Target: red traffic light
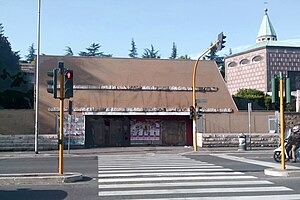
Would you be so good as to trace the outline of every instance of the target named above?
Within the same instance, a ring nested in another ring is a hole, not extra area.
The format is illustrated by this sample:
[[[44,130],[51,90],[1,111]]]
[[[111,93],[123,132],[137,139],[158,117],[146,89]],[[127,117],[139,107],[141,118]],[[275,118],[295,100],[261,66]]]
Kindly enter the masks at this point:
[[[71,71],[67,71],[65,74],[65,76],[67,79],[71,79],[73,75]]]

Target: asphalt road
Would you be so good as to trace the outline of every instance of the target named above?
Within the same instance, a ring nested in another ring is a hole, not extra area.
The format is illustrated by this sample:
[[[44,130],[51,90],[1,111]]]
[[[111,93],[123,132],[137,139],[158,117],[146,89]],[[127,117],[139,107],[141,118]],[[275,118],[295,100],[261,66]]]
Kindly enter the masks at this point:
[[[93,156],[75,157],[68,157],[64,158],[64,172],[78,172],[82,173],[84,177],[83,181],[72,183],[56,185],[48,185],[47,183],[44,185],[35,185],[33,182],[29,185],[5,186],[0,188],[0,199],[3,200],[10,199],[19,200],[54,200],[67,199],[71,200],[82,199],[99,199],[97,195],[98,190],[97,187],[97,156]],[[53,156],[49,157],[36,157],[32,158],[28,157],[24,158],[0,158],[0,174],[21,173],[58,173],[58,158]]]
[[[39,199],[52,200],[58,200],[62,199],[71,200],[80,200],[85,199],[89,200],[100,199],[116,199],[115,197],[99,198],[98,177],[98,168],[99,164],[98,159],[98,154],[94,153],[65,157],[64,160],[64,172],[80,172],[85,176],[84,180],[79,182],[55,185],[48,185],[47,183],[43,185],[36,185],[33,183],[29,185],[0,186],[0,200],[10,199],[35,200]],[[222,158],[222,154],[259,161],[264,161],[274,163],[272,156],[272,151],[267,150],[265,151],[253,151],[239,152],[235,151],[215,152],[207,151],[196,153],[187,153],[182,157],[187,157],[198,161],[205,162],[233,170],[233,172],[241,172],[248,176],[254,176],[262,180],[271,181],[274,185],[279,187],[284,186],[292,189],[292,191],[278,191],[273,194],[300,194],[300,177],[274,177],[266,176],[263,172],[266,166],[257,165]],[[0,174],[44,172],[48,173],[57,172],[58,160],[57,156],[50,155],[46,156],[20,157],[4,157],[0,155]],[[120,152],[112,153],[117,157],[129,157],[136,154],[131,154],[126,151]],[[140,155],[155,156],[160,152],[146,152]],[[169,152],[170,158],[178,153],[177,151]],[[288,163],[286,164],[300,167],[300,163]],[[158,198],[169,197],[168,195],[161,194]],[[103,165],[113,165],[114,163],[104,162]],[[184,194],[188,197],[193,197],[193,194]],[[218,187],[228,188],[228,186],[224,185]],[[179,197],[175,193],[172,197]],[[160,158],[159,162],[164,163]],[[215,195],[213,192],[209,196]],[[183,159],[182,164],[185,164]],[[224,193],[224,196],[229,195]]]

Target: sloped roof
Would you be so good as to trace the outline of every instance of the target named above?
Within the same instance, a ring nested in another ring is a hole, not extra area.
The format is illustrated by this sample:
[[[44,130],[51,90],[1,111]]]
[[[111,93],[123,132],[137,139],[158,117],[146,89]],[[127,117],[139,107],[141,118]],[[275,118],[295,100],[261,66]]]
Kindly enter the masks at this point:
[[[59,101],[55,99],[46,91],[47,72],[52,70],[57,67],[59,61],[64,61],[65,67],[73,70],[74,74],[74,86],[78,89],[74,89],[73,108],[79,108],[99,109],[104,108],[165,108],[170,109],[175,108],[184,109],[188,112],[189,105],[192,105],[192,91],[187,88],[192,88],[192,78],[195,60],[134,59],[132,58],[109,58],[89,57],[67,56],[40,56],[40,102],[41,116],[48,119],[52,114],[48,112],[48,108],[59,107]],[[205,108],[229,108],[237,112],[236,106],[230,95],[225,83],[214,61],[200,61],[197,74],[197,87],[204,87],[205,90],[197,91],[197,98],[207,99],[207,103],[200,105]],[[207,90],[210,88],[217,88],[217,91]],[[104,85],[108,89],[103,89]],[[146,86],[143,90],[141,86]]]

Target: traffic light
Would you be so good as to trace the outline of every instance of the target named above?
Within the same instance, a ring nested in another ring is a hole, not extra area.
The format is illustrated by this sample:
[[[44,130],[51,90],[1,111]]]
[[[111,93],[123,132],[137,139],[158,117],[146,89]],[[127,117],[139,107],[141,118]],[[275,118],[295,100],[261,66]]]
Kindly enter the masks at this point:
[[[225,46],[222,44],[225,44],[226,41],[225,40],[226,36],[222,34],[224,33],[222,31],[218,36],[218,41],[219,41],[217,45],[216,44],[217,48],[217,52],[218,51],[222,50]]]
[[[291,103],[291,82],[290,78],[287,77],[285,83],[285,87],[286,85],[285,90],[285,95],[286,103]]]
[[[200,119],[202,115],[201,112],[202,107],[197,107],[196,109],[197,119]]]
[[[65,70],[64,73],[64,98],[69,98],[73,97],[73,70]]]
[[[271,79],[271,83],[272,99],[272,103],[276,103],[279,102],[279,94],[278,96],[279,90],[279,80],[277,76],[278,75],[273,75],[275,76]]]
[[[53,97],[56,98],[57,98],[57,75],[58,69],[53,69],[52,71],[48,71],[47,74],[51,79],[49,80],[47,80],[47,92],[53,94]]]
[[[195,112],[195,108],[192,106],[190,106],[190,119],[194,119]]]

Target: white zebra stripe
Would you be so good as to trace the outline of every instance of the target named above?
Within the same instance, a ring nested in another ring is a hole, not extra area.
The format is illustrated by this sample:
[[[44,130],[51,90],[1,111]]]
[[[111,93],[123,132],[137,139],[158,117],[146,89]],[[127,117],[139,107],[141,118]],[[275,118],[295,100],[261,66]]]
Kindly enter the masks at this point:
[[[277,194],[275,195],[267,195],[243,196],[236,196],[216,197],[182,197],[176,198],[178,197],[172,198],[157,198],[153,199],[152,197],[152,200],[200,200],[198,199],[205,200],[299,200],[300,198],[300,194],[291,194],[283,195]],[[138,199],[141,200],[150,200],[148,199]],[[122,199],[125,200],[127,199]]]
[[[151,166],[145,165],[143,166],[130,166],[122,167],[124,166],[116,167],[114,166],[110,167],[108,166],[104,167],[100,166],[98,167],[99,171],[114,170],[129,170],[134,169],[132,170],[143,169],[181,169],[185,170],[194,169],[207,169],[208,167],[211,168],[221,168],[225,169],[221,166],[209,165],[191,166]]]
[[[99,179],[100,178],[119,177],[127,177],[146,176],[154,176],[167,177],[172,176],[176,177],[181,176],[211,176],[230,175],[240,175],[245,173],[239,172],[193,172],[189,172],[171,173],[166,173],[162,172],[158,173],[156,172],[152,172],[154,173],[130,173],[122,174],[118,173],[118,174],[113,173],[109,174],[98,174]]]
[[[175,187],[182,186],[186,187],[199,186],[213,186],[232,185],[268,185],[275,184],[269,181],[258,181],[254,180],[252,181],[216,181],[202,182],[204,181],[198,182],[176,182],[156,183],[141,183],[137,184],[133,183],[131,184],[123,183],[125,184],[120,183],[116,184],[102,184],[98,185],[99,189],[112,189],[131,188],[141,188],[168,187]]]
[[[196,169],[198,168],[192,169],[185,169],[181,168],[179,169],[143,169],[121,170],[104,170],[106,171],[99,170],[99,173],[103,174],[116,173],[138,173],[155,172],[180,172],[180,173],[188,171],[189,172],[204,172],[221,171],[233,171],[232,169],[224,168],[208,168]]]
[[[114,196],[133,195],[149,195],[153,194],[157,195],[176,194],[195,194],[218,193],[222,192],[223,193],[229,193],[240,192],[238,193],[245,192],[261,192],[278,191],[276,192],[283,191],[291,191],[292,189],[286,187],[280,186],[276,187],[255,187],[225,188],[209,188],[189,189],[176,189],[168,190],[170,189],[164,190],[166,189],[158,190],[160,189],[150,190],[129,190],[115,191],[117,190],[109,191],[101,191],[97,194],[102,197],[107,196]]]
[[[188,177],[144,177],[126,178],[105,178],[107,179],[101,178],[103,179],[99,178],[98,181],[100,183],[105,183],[124,182],[132,182],[151,181],[173,181],[192,180],[226,180],[235,179],[233,180],[240,179],[255,179],[258,177],[250,176],[245,176],[247,175],[239,176],[235,176],[231,175],[233,176],[206,176]]]

